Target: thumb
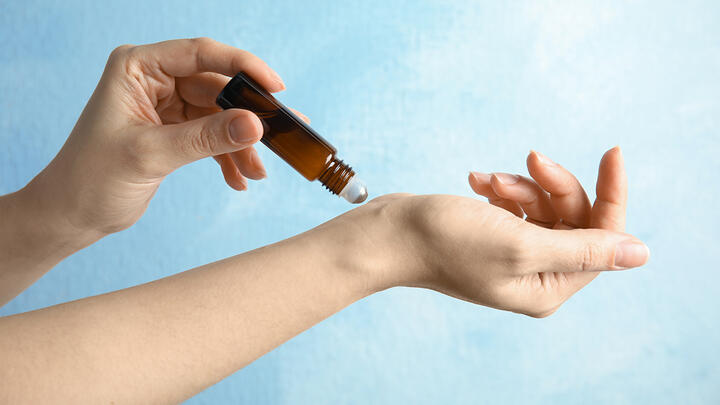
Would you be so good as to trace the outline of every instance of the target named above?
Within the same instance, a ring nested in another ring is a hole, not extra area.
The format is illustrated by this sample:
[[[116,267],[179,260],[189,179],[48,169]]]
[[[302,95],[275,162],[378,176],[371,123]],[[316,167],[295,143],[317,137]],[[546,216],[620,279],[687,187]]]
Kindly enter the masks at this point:
[[[539,272],[593,272],[609,270],[620,270],[642,266],[649,258],[650,253],[648,247],[640,240],[628,234],[598,229],[549,230],[542,229],[542,234],[538,240],[540,246],[533,247],[540,256],[538,261],[540,269],[535,270]]]
[[[169,169],[173,170],[181,166],[203,158],[236,151],[247,148],[257,142],[262,137],[263,127],[258,117],[250,111],[238,109],[229,109],[182,123],[162,126],[157,127],[154,135],[161,146],[162,154],[167,163]]]

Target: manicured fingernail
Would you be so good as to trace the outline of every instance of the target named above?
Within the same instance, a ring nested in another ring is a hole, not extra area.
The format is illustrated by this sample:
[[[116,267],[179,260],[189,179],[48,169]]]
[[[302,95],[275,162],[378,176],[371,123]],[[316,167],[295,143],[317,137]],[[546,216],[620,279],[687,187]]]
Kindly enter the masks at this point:
[[[493,176],[502,184],[508,184],[506,185],[514,184],[518,182],[520,178],[516,175],[505,173],[493,173]]]
[[[539,161],[543,164],[549,166],[557,166],[557,164],[546,156],[541,153],[536,151],[532,151],[532,153],[535,153]]]
[[[286,87],[283,81],[279,75],[278,73],[271,69],[270,71],[272,80],[279,85],[280,89],[278,90],[284,90]]]
[[[473,171],[469,172],[469,176],[473,178],[475,182],[480,183],[489,183],[490,181],[491,176],[489,174],[477,172],[471,172]]]
[[[649,259],[649,250],[647,246],[638,240],[628,239],[617,244],[615,251],[614,266],[620,269],[624,269],[636,267],[643,265]]]
[[[263,132],[262,124],[259,119],[255,118],[249,121],[246,117],[242,116],[233,119],[229,125],[229,134],[234,143],[239,144],[255,143],[259,138],[258,134],[262,134]]]

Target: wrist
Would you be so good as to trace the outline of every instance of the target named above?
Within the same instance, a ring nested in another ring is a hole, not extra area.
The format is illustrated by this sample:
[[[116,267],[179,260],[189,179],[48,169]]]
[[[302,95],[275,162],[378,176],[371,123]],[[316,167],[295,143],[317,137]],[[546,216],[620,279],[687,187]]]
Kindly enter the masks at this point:
[[[318,244],[325,247],[323,252],[335,263],[332,267],[362,284],[365,296],[394,287],[408,284],[405,280],[407,264],[412,261],[402,257],[407,250],[398,245],[399,238],[392,221],[387,218],[384,204],[368,203],[331,220],[308,232],[318,239]]]
[[[86,229],[77,228],[69,220],[69,216],[61,209],[53,205],[52,199],[46,197],[30,183],[22,189],[2,198],[7,198],[6,204],[9,220],[13,234],[13,245],[24,252],[28,258],[34,258],[38,261],[58,262],[93,243],[103,237],[101,233]]]
[[[19,191],[0,197],[0,267],[0,306],[5,304],[24,290],[66,257],[97,240],[101,236],[78,231],[64,223],[63,217],[43,208],[43,201],[33,194],[31,188],[26,187]]]

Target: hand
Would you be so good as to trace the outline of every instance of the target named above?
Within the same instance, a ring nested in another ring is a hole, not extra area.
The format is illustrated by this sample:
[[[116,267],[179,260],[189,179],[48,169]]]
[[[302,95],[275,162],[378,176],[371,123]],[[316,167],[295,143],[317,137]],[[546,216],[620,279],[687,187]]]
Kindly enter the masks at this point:
[[[60,218],[62,225],[76,233],[91,232],[97,238],[129,227],[139,219],[165,176],[181,166],[202,158],[212,156],[219,162],[227,183],[237,190],[247,189],[247,178],[258,179],[265,177],[265,170],[253,146],[262,136],[262,126],[258,118],[248,111],[236,109],[221,111],[215,104],[215,98],[234,73],[245,71],[271,92],[282,90],[284,86],[279,76],[257,57],[247,52],[205,38],[165,41],[143,46],[121,46],[112,52],[100,82],[64,146],[52,162],[23,190],[23,194],[36,205],[34,212],[45,213],[49,223]]]
[[[411,286],[429,288],[470,302],[538,317],[550,315],[572,295],[592,280],[600,271],[625,269],[643,265],[650,255],[647,247],[633,236],[622,233],[625,221],[626,181],[620,150],[616,148],[607,152],[601,161],[597,184],[597,200],[592,208],[578,180],[565,169],[533,151],[528,158],[528,168],[533,179],[506,174],[470,173],[470,184],[474,191],[489,198],[490,204],[463,197],[438,195],[416,196],[401,194],[383,196],[324,225],[338,224],[344,235],[361,235],[352,238],[354,263],[361,263],[361,271],[368,276],[368,288],[376,290],[397,286]]]

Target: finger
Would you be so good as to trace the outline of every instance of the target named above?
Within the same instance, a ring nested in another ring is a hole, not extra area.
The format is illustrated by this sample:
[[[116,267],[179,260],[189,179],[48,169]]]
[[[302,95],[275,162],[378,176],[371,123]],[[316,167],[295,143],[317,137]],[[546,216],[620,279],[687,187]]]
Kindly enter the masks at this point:
[[[232,185],[239,183],[236,181],[233,182],[237,176],[235,175],[240,172],[236,170],[232,170],[232,167],[224,168],[225,163],[224,159],[229,158],[229,154],[223,154],[221,155],[213,156],[213,158],[220,167],[221,171],[226,182],[230,187],[239,191],[242,191],[242,189],[238,189]],[[231,162],[233,166],[235,162]],[[226,175],[226,170],[227,172],[228,175]]]
[[[239,171],[229,155],[230,154],[222,154],[214,157],[220,166],[226,183],[232,188],[238,191],[243,191],[247,189],[247,181]]]
[[[534,242],[528,248],[535,265],[525,270],[529,273],[554,272],[563,272],[582,273],[633,268],[645,264],[649,257],[649,251],[646,245],[639,240],[628,234],[597,229],[551,230],[540,228],[535,228]]]
[[[596,189],[597,197],[591,211],[590,227],[620,232],[625,231],[625,217],[627,194],[627,181],[621,152],[619,147],[615,147],[604,154],[600,164]],[[572,294],[584,287],[594,278],[596,274],[588,273],[576,273],[569,276],[567,289]]]
[[[221,74],[209,72],[199,73],[186,77],[178,77],[175,82],[176,89],[181,98],[187,103],[200,107],[217,107],[216,98],[227,84],[231,78]]]
[[[468,179],[470,185],[474,192],[487,198],[489,203],[506,210],[523,219],[524,214],[522,209],[517,202],[501,198],[494,192],[490,183],[490,175],[485,173],[475,172],[470,172]]]
[[[236,152],[230,153],[230,156],[241,173],[246,177],[255,180],[259,180],[267,177],[266,171],[255,148],[251,146]]]
[[[558,217],[567,225],[574,228],[590,228],[591,216],[591,206],[586,193],[576,177],[564,168],[538,152],[531,151],[527,159],[527,167],[532,178],[546,191],[550,194],[550,203]]]
[[[262,125],[256,115],[249,111],[238,109],[231,109],[178,124],[153,127],[144,134],[146,141],[152,149],[153,158],[162,162],[169,173],[178,167],[202,158],[234,152],[251,146],[261,138],[263,131]]]
[[[596,189],[597,197],[592,209],[592,216],[591,223],[593,228],[607,229],[620,232],[624,231],[625,227],[625,222],[627,198],[627,179],[622,154],[618,146],[606,152],[603,157],[600,164]]]
[[[232,170],[227,166],[223,171],[223,174],[227,180],[229,173],[232,180],[236,177],[235,172],[238,171],[246,177],[251,179],[258,180],[266,176],[264,167],[258,156],[256,161],[252,160],[252,155],[243,154],[244,151],[251,150],[256,153],[253,146],[250,146],[245,149],[235,152],[219,155],[224,156],[222,159],[230,158],[230,162],[225,164],[230,164],[235,165],[236,169]],[[205,108],[187,104],[185,110],[186,120],[196,119],[222,111],[219,107],[213,107]],[[214,157],[223,170],[223,165],[217,156]],[[229,181],[228,183],[231,187],[236,188],[233,184],[239,184],[235,180],[232,185]],[[247,183],[244,178],[241,184],[246,185]]]
[[[627,182],[621,152],[618,146],[605,153],[600,164],[596,190],[597,198],[591,212],[590,227],[595,228],[606,229],[612,231],[623,232],[625,227],[625,213],[627,194]],[[557,291],[565,297],[568,297],[581,289],[595,278],[598,273],[580,273],[565,273],[566,283]]]
[[[499,197],[516,201],[527,215],[527,220],[540,226],[552,228],[559,221],[551,205],[547,193],[536,183],[532,180],[525,177],[506,173],[493,173],[491,177],[491,185],[493,190]]]
[[[239,172],[247,178],[255,180],[259,180],[267,177],[266,170],[257,152],[253,146],[233,152],[227,154]],[[189,119],[194,119],[215,113],[221,111],[218,107],[210,108],[205,108],[188,105],[186,109],[186,114]]]
[[[154,68],[170,76],[183,77],[203,72],[213,72],[229,76],[233,76],[241,71],[245,72],[270,92],[282,91],[285,87],[279,75],[275,72],[261,59],[249,52],[216,41],[208,38],[195,38],[193,39],[180,39],[161,42],[130,48],[130,56],[136,58],[150,68]]]
[[[291,111],[305,122],[305,123],[310,124],[311,120],[305,115],[297,110],[293,108],[290,108]]]
[[[199,73],[188,77],[176,78],[176,89],[183,100],[190,105],[218,110],[216,102],[217,96],[228,83],[230,78],[220,74],[207,72],[205,73]],[[309,124],[311,121],[305,114],[293,108],[289,109],[306,123]]]
[[[186,121],[193,120],[200,118],[217,113],[223,111],[223,110],[218,107],[200,107],[190,104],[185,104],[183,113]]]

